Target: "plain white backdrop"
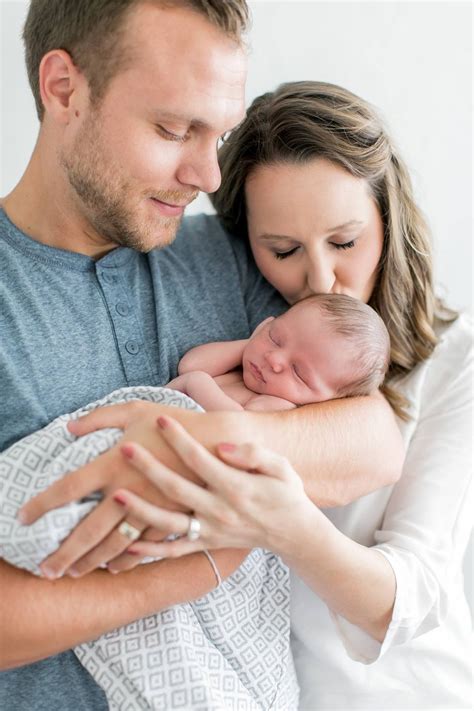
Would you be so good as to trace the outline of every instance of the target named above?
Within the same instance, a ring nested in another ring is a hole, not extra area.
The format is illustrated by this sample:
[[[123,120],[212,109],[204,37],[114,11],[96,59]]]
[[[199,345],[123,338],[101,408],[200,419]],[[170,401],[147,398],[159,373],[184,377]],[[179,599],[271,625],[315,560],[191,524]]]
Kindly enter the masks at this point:
[[[435,253],[435,273],[439,292],[455,307],[472,309],[472,8],[471,2],[402,0],[386,1],[257,0],[252,2],[253,26],[250,37],[251,51],[247,98],[249,102],[260,93],[274,89],[280,82],[307,79],[316,79],[340,84],[367,99],[382,112],[411,170],[417,197],[432,229]],[[0,102],[0,195],[6,195],[21,176],[34,146],[38,125],[24,67],[21,29],[27,7],[26,0],[0,0]],[[465,565],[467,595],[472,600],[472,546]],[[208,199],[202,195],[192,206],[192,212],[211,209]]]

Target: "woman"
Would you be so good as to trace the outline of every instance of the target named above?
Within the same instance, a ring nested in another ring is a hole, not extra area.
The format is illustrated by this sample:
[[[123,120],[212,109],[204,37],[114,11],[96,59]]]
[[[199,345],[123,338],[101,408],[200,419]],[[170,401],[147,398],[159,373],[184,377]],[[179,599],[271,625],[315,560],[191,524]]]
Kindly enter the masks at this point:
[[[470,618],[463,591],[462,562],[468,537],[469,437],[470,386],[472,355],[470,328],[466,318],[447,311],[434,295],[428,230],[415,203],[408,173],[387,133],[370,106],[346,90],[323,83],[306,82],[286,85],[255,100],[244,123],[231,135],[220,151],[223,182],[213,202],[225,225],[248,239],[260,271],[291,304],[313,292],[345,293],[368,302],[383,318],[391,336],[391,365],[383,391],[399,417],[407,451],[402,480],[342,508],[321,512],[306,497],[300,480],[286,461],[258,448],[223,444],[218,452],[226,467],[200,449],[172,419],[163,421],[165,437],[207,482],[208,492],[175,478],[137,445],[124,446],[124,453],[165,492],[191,508],[202,526],[199,540],[160,544],[134,543],[131,551],[156,555],[181,555],[194,550],[227,546],[262,546],[279,553],[295,572],[293,591],[294,654],[302,690],[301,708],[462,708],[470,705]],[[129,492],[120,492],[130,511],[155,526],[184,533],[190,522],[184,514],[167,514],[147,507]]]
[[[167,495],[192,509],[200,525],[200,537],[165,543],[135,542],[128,550],[143,555],[176,556],[203,549],[262,546],[280,554],[294,572],[293,601],[294,654],[302,691],[301,708],[462,708],[470,706],[470,618],[463,592],[462,561],[469,532],[467,497],[469,482],[469,421],[472,354],[470,328],[465,317],[450,312],[435,298],[427,227],[414,201],[406,168],[371,106],[349,92],[327,83],[305,82],[286,85],[255,100],[243,124],[228,138],[220,152],[223,183],[213,202],[225,225],[247,239],[263,276],[292,304],[314,292],[346,293],[370,304],[383,318],[391,337],[391,366],[382,390],[398,415],[406,446],[406,465],[400,481],[342,508],[320,511],[305,494],[303,484],[286,460],[255,446],[220,445],[217,459],[194,442],[172,418],[160,419],[164,437],[208,485],[205,490],[174,475],[137,444],[126,444],[121,451]],[[127,491],[116,492],[129,513],[167,532],[187,533],[190,517],[152,507]]]

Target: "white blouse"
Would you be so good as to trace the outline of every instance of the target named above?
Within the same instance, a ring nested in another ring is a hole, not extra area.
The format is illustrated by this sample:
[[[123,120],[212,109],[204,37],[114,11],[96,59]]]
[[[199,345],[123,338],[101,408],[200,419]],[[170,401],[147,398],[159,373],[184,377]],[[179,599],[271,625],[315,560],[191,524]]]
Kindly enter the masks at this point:
[[[333,709],[400,709],[455,709],[472,708],[472,623],[464,592],[462,563],[472,524],[472,412],[473,342],[472,319],[465,314],[439,331],[440,341],[430,359],[416,367],[399,387],[412,403],[412,421],[400,422],[407,453],[402,477],[396,485],[383,488],[344,507],[325,510],[325,514],[345,534],[361,544],[374,547],[387,558],[395,573],[397,586],[393,618],[382,645],[340,616],[332,614],[324,603],[294,574],[292,580],[292,625],[294,658],[301,688],[300,710],[311,711]]]

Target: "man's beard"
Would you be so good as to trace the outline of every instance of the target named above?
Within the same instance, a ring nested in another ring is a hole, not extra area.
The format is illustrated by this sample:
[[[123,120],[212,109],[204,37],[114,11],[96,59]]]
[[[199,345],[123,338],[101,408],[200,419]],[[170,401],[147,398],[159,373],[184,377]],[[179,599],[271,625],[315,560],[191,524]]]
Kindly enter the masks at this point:
[[[60,161],[79,204],[79,208],[97,235],[106,242],[112,242],[117,245],[143,252],[147,252],[156,247],[165,247],[174,241],[182,217],[170,217],[160,216],[157,209],[155,218],[140,216],[144,205],[152,197],[170,204],[179,204],[190,202],[197,196],[198,192],[185,192],[158,190],[145,192],[133,191],[133,182],[123,177],[119,161],[110,161],[98,128],[100,124],[100,116],[93,112],[77,134],[72,150],[60,156]]]

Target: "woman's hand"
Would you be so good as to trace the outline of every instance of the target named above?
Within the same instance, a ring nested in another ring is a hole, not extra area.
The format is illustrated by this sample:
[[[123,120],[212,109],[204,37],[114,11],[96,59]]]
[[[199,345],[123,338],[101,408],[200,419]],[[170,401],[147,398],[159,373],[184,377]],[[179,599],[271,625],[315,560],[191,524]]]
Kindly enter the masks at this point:
[[[166,498],[193,512],[200,524],[200,537],[193,541],[186,538],[191,517],[184,513],[164,509],[151,504],[130,491],[122,488],[114,493],[114,500],[123,506],[125,514],[165,534],[179,534],[181,538],[171,541],[154,542],[137,540],[127,550],[127,554],[109,563],[109,569],[116,571],[132,568],[143,556],[164,557],[177,557],[204,549],[264,547],[283,554],[293,546],[303,517],[314,516],[315,507],[305,494],[302,482],[287,460],[271,451],[255,444],[234,445],[225,443],[216,446],[219,458],[215,457],[187,433],[180,423],[169,417],[160,417],[158,421],[164,439],[179,457],[187,468],[192,470],[206,485],[205,489],[185,479],[164,465],[138,443],[128,443],[121,446],[122,453],[132,466],[157,487]],[[131,563],[130,554],[138,556]]]

